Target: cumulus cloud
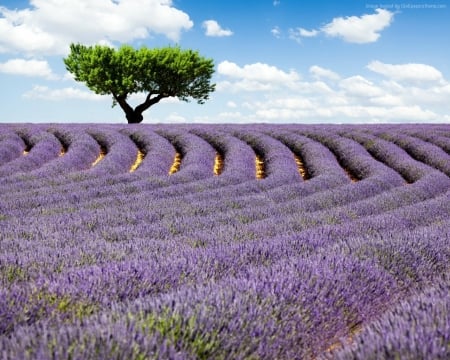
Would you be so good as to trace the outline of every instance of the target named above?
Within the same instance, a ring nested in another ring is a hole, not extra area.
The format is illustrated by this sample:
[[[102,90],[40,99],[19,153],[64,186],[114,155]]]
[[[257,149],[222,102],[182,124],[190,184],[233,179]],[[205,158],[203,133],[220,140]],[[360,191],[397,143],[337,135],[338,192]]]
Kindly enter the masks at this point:
[[[302,78],[294,71],[286,72],[267,64],[251,64],[240,66],[230,62],[224,62],[219,65],[219,73],[225,79],[218,84],[227,84],[220,89],[229,93],[246,92],[237,99],[229,99],[237,106],[233,109],[241,114],[239,121],[284,122],[345,122],[349,123],[390,122],[450,122],[450,102],[450,83],[442,77],[430,70],[426,79],[440,79],[439,81],[429,82],[404,83],[385,78],[387,71],[376,73],[383,76],[373,76],[369,79],[361,75],[343,77],[333,70],[314,65],[309,68],[309,78]],[[258,94],[250,92],[250,84],[260,86]],[[412,78],[399,71],[399,79]],[[284,86],[287,81],[290,86]],[[241,100],[245,95],[245,101]]]
[[[53,74],[51,69],[47,61],[41,60],[11,59],[3,63],[0,63],[0,72],[8,74],[25,76],[32,77],[43,77],[52,80],[57,79],[57,75]]]
[[[60,101],[70,99],[89,100],[93,100],[95,101],[109,99],[109,97],[102,95],[98,95],[92,92],[79,89],[80,88],[69,87],[58,89],[52,89],[46,86],[35,85],[31,90],[23,94],[24,98],[32,99],[36,99],[56,101]]]
[[[85,0],[32,0],[30,8],[12,10],[0,5],[0,33],[8,35],[0,37],[0,52],[18,52],[28,54],[38,54],[49,55],[66,53],[71,42],[93,43],[117,41],[122,42],[127,42],[137,39],[143,39],[153,34],[161,34],[175,41],[179,39],[181,32],[192,27],[193,23],[186,13],[173,7],[171,0],[99,0],[95,1]]]
[[[339,80],[340,76],[336,73],[331,70],[323,68],[319,66],[315,65],[314,65],[310,67],[309,71],[316,79],[325,78],[323,79],[335,80]]]
[[[277,68],[277,67],[262,63],[257,63],[245,65],[242,67],[230,61],[222,61],[217,67],[217,73],[223,77],[228,78],[229,79],[218,82],[216,89],[219,91],[229,91],[234,92],[245,91],[249,92],[254,91],[258,92],[269,91],[281,88],[287,88],[294,89],[300,77],[295,71],[286,72]]]
[[[205,30],[205,34],[206,36],[215,37],[225,37],[233,35],[233,32],[230,30],[221,28],[217,21],[213,20],[205,20],[202,25]]]
[[[376,14],[366,14],[359,17],[358,16],[340,17],[335,18],[330,22],[319,29],[308,30],[300,27],[293,29],[294,28],[289,29],[289,38],[300,43],[302,38],[309,37],[315,37],[322,33],[331,37],[337,37],[342,39],[347,42],[360,44],[376,42],[380,36],[380,32],[390,25],[392,22],[394,17],[394,13],[384,9],[376,9]]]
[[[344,40],[348,42],[361,44],[366,43],[376,42],[380,36],[380,31],[381,31],[390,25],[393,20],[394,13],[384,9],[376,9],[376,14],[367,14],[359,17],[355,16],[334,18],[331,22],[322,27],[321,31],[322,31],[329,36],[342,38]]]
[[[224,85],[229,88],[234,86],[243,90],[269,90],[275,86],[284,85],[282,86],[292,87],[300,78],[298,74],[294,71],[286,72],[277,68],[277,67],[262,63],[257,63],[245,65],[241,67],[234,63],[229,61],[224,61],[218,64],[217,71],[219,74],[230,78],[238,82],[226,82]]]
[[[354,96],[363,97],[376,97],[381,96],[385,93],[381,88],[370,81],[359,75],[357,75],[342,80],[339,84],[340,87],[345,90],[347,94]]]
[[[368,69],[372,71],[394,80],[399,81],[429,82],[444,80],[441,72],[435,68],[429,65],[423,64],[412,63],[395,65],[383,63],[379,61],[371,61],[367,66]]]

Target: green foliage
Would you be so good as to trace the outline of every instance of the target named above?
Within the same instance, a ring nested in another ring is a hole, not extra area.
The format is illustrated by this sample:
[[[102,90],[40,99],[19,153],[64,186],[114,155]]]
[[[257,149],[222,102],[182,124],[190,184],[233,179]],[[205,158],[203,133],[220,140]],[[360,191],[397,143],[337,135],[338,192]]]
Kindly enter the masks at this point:
[[[113,106],[118,103],[128,115],[132,111],[141,113],[164,97],[177,97],[181,100],[188,101],[192,98],[202,105],[209,97],[209,93],[215,90],[215,84],[210,83],[214,68],[213,60],[202,57],[198,52],[189,49],[183,50],[177,46],[151,49],[145,47],[135,49],[127,44],[117,49],[106,46],[87,46],[80,44],[70,44],[70,54],[63,60],[68,71],[72,73],[77,81],[83,82],[93,91],[97,94],[106,95],[110,93],[113,97]],[[134,93],[146,93],[147,97],[144,103],[138,106],[133,110],[126,102],[127,97]]]
[[[14,283],[12,282],[22,281],[27,279],[27,274],[26,270],[22,267],[18,265],[12,264],[4,264],[0,265],[0,278],[3,282]]]
[[[197,359],[207,359],[211,357],[218,347],[217,332],[207,333],[200,328],[194,315],[186,318],[168,308],[164,308],[160,314],[152,313],[138,313],[135,319],[135,315],[129,314],[130,320],[134,320],[137,326],[141,327],[142,332],[149,335],[157,332],[167,341],[177,347],[186,349]]]

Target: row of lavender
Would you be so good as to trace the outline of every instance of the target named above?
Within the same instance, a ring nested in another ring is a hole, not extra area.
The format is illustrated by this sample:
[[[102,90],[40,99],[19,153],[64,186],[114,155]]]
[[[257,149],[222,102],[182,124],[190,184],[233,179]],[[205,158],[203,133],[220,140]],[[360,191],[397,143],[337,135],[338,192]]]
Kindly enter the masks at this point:
[[[450,186],[449,161],[450,129],[446,126],[234,126],[145,126],[135,127],[71,125],[59,126],[8,126],[1,128],[0,143],[2,165],[0,215],[1,238],[0,353],[5,358],[305,358],[323,357],[358,358],[400,354],[404,359],[422,352],[425,358],[448,357],[448,300]],[[264,159],[265,179],[255,180],[255,154]],[[224,164],[220,177],[212,174],[215,153],[223,154]],[[179,171],[169,177],[168,170],[176,152],[183,154]],[[140,150],[146,156],[136,171],[128,173]],[[298,170],[294,155],[301,160],[308,176]],[[104,159],[92,166],[101,151],[106,152]],[[430,311],[422,311],[425,302]],[[371,348],[363,345],[372,340]]]

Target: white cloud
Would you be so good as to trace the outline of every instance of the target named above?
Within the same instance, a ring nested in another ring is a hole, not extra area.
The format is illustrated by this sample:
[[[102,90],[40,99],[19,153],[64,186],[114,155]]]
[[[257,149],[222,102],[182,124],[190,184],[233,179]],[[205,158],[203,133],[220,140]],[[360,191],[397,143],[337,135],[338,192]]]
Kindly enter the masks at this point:
[[[331,80],[339,80],[340,76],[336,73],[328,69],[323,68],[316,65],[314,65],[310,67],[309,71],[314,77],[318,79],[323,78]]]
[[[381,31],[390,25],[394,17],[394,13],[384,9],[376,9],[376,14],[365,14],[360,17],[354,16],[334,18],[331,22],[318,29],[307,30],[307,29],[301,27],[289,29],[289,38],[301,44],[303,37],[315,37],[322,33],[332,37],[338,37],[348,42],[361,44],[374,42],[379,39]]]
[[[394,13],[384,9],[376,9],[376,14],[364,15],[360,17],[355,16],[334,18],[331,22],[322,27],[321,31],[330,36],[334,37],[338,37],[348,42],[361,44],[366,43],[376,42],[380,36],[380,31],[381,31],[390,25],[393,20]]]
[[[300,36],[305,37],[314,37],[318,35],[319,33],[319,31],[317,30],[308,30],[301,28],[299,28],[298,31]]]
[[[205,34],[206,36],[217,37],[225,37],[233,35],[232,31],[228,29],[222,29],[218,22],[214,20],[205,20],[202,25],[205,30]]]
[[[192,27],[193,23],[187,14],[173,7],[171,0],[98,0],[94,1],[86,0],[32,0],[31,8],[12,10],[0,6],[0,33],[8,35],[0,37],[0,52],[18,52],[26,54],[65,54],[71,42],[93,43],[117,41],[122,42],[129,42],[135,39],[142,39],[154,34],[161,34],[175,41],[179,39],[181,32]]]
[[[293,28],[289,29],[289,38],[299,43],[301,43],[301,39],[304,37],[314,37],[318,35],[319,35],[320,31],[316,30],[307,30],[303,28],[298,28],[294,29]]]
[[[43,77],[52,80],[57,79],[57,75],[53,74],[51,69],[47,61],[41,60],[10,59],[4,63],[0,63],[0,72],[3,73],[15,75],[19,75],[31,77]]]
[[[36,85],[33,89],[23,94],[24,98],[32,99],[36,99],[56,101],[60,101],[70,99],[93,100],[103,100],[110,98],[107,96],[98,95],[94,93],[89,91],[85,91],[77,88],[72,87],[68,87],[59,89],[50,89],[49,87]]]
[[[300,78],[300,77],[295,71],[285,72],[274,66],[262,63],[257,63],[245,65],[241,67],[234,63],[228,61],[224,61],[218,64],[217,70],[218,74],[228,77],[233,80],[237,80],[237,82],[225,81],[218,84],[218,89],[231,88],[250,91],[258,91],[269,90],[279,86],[288,87],[294,87]]]
[[[281,37],[281,31],[279,27],[277,26],[275,26],[275,27],[271,29],[271,32],[274,37],[279,38]]]
[[[374,104],[374,105],[391,107],[398,106],[402,106],[404,105],[404,101],[402,100],[400,96],[396,96],[391,94],[384,94],[386,95],[375,96],[370,99],[370,103]]]
[[[240,114],[238,121],[285,122],[294,122],[298,121],[314,123],[321,122],[367,123],[384,122],[450,122],[450,102],[450,83],[442,77],[439,82],[417,82],[412,85],[384,79],[384,73],[369,79],[357,74],[344,78],[332,70],[313,65],[309,69],[309,78],[301,80],[300,75],[294,72],[289,73],[266,64],[249,64],[241,67],[231,62],[223,62],[219,68],[219,74],[228,78],[221,83],[221,91],[233,94],[239,91],[247,91],[236,98],[229,97],[229,101],[236,105],[235,112]],[[290,82],[290,86],[279,85],[277,78]],[[253,87],[260,86],[258,94],[250,92],[250,83]],[[402,74],[401,79],[411,77]],[[426,79],[435,77],[428,75]],[[296,75],[290,77],[291,73]]]
[[[228,101],[227,103],[227,107],[232,108],[237,108],[237,104],[233,101]]]
[[[269,108],[273,107],[283,109],[311,109],[315,107],[314,102],[310,99],[305,98],[301,97],[288,97],[284,98],[280,98],[261,103],[258,104],[258,108]]]
[[[348,95],[362,97],[378,97],[384,95],[385,93],[381,88],[375,85],[370,81],[359,75],[357,75],[342,80],[339,84],[340,87],[345,90]]]
[[[373,61],[367,65],[367,68],[372,71],[380,74],[397,81],[429,82],[444,80],[441,72],[435,68],[429,65],[412,63],[395,65],[383,63],[379,61]]]

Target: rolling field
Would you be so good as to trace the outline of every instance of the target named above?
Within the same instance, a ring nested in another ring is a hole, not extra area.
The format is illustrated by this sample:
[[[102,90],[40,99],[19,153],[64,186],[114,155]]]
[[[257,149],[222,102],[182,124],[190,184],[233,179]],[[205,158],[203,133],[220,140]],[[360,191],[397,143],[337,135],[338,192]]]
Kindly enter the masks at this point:
[[[450,359],[450,125],[209,125],[1,124],[0,137],[0,359]]]

